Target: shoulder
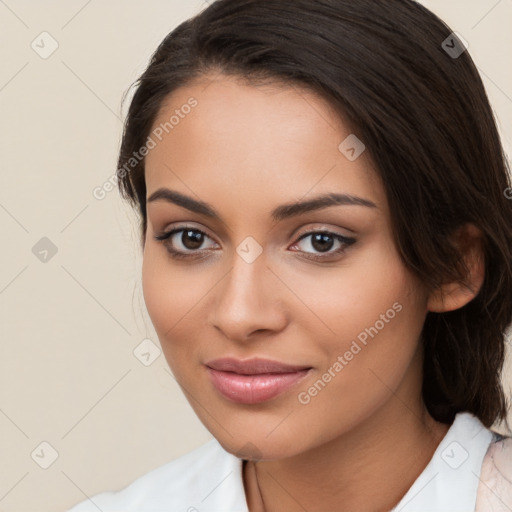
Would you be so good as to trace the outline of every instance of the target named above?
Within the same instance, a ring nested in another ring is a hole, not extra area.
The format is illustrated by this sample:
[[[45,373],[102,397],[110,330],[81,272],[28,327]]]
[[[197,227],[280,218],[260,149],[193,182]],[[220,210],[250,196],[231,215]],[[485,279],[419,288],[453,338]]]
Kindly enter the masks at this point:
[[[235,491],[241,484],[241,461],[224,450],[218,442],[214,439],[194,450],[174,460],[143,475],[122,490],[115,492],[103,492],[91,497],[77,505],[67,512],[97,512],[99,508],[104,512],[133,512],[142,510],[146,512],[155,511],[161,512],[179,510],[187,511],[206,510],[204,506],[199,509],[193,508],[208,496],[223,478],[228,481],[224,488],[236,495]]]
[[[476,507],[475,512],[510,512],[512,509],[512,437],[505,437],[497,433],[493,433],[493,438],[488,448],[482,464],[480,479],[478,487]]]

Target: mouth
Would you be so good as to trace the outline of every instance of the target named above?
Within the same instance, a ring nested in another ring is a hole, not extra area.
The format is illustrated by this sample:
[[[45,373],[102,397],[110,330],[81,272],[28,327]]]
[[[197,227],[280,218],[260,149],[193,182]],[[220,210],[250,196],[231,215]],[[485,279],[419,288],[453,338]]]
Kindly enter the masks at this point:
[[[270,400],[290,389],[310,373],[313,367],[301,365],[290,365],[275,361],[263,359],[238,360],[231,358],[224,358],[210,361],[205,364],[211,380],[217,391],[224,397],[233,402],[243,404],[256,404]]]

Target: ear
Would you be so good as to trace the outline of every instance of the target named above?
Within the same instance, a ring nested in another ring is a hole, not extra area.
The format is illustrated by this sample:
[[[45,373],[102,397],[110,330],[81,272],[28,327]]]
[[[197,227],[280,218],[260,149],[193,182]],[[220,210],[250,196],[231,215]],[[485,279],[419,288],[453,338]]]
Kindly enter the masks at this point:
[[[472,224],[466,224],[459,229],[455,235],[455,242],[462,252],[465,263],[468,269],[468,273],[464,284],[456,282],[446,283],[430,293],[427,303],[427,310],[440,313],[451,311],[461,308],[473,299],[478,293],[482,285],[485,274],[485,266],[482,242],[483,237],[481,232],[477,227]]]

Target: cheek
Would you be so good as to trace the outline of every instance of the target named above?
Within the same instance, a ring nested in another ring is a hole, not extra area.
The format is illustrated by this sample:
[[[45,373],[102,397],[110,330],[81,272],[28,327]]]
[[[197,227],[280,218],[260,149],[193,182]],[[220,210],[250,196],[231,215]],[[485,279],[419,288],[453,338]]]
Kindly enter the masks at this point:
[[[160,251],[156,251],[146,247],[142,267],[142,285],[144,298],[147,310],[159,339],[164,356],[174,376],[179,382],[183,381],[183,371],[186,375],[191,373],[190,363],[193,359],[190,352],[195,349],[190,341],[191,336],[190,325],[187,326],[187,314],[199,300],[201,291],[189,274],[185,280],[182,272],[171,270],[171,263],[160,255]]]
[[[150,247],[146,246],[143,259],[142,270],[142,288],[146,307],[155,329],[159,335],[165,331],[171,329],[179,312],[179,305],[178,294],[175,293],[175,280],[171,279],[166,269],[165,263]]]
[[[359,280],[359,288],[348,297],[340,300],[340,311],[337,324],[332,316],[334,328],[341,335],[338,342],[329,346],[331,352],[329,357],[330,365],[341,355],[343,360],[342,376],[331,390],[334,394],[337,386],[342,388],[342,401],[346,400],[349,409],[363,402],[376,405],[389,397],[398,387],[409,369],[418,347],[421,332],[425,318],[424,298],[420,290],[416,288],[416,281],[400,263],[388,261],[384,268],[364,273],[365,279]],[[357,276],[352,276],[350,280],[357,281]]]
[[[305,386],[301,386],[297,398],[299,411],[304,414],[305,421],[311,417],[325,418],[321,434],[329,438],[351,428],[375,412],[395,394],[403,381],[409,379],[409,370],[417,350],[425,315],[421,296],[411,291],[411,278],[398,267],[393,270],[388,266],[388,274],[357,276],[352,275],[342,282],[359,282],[359,287],[350,293],[342,293],[338,290],[322,297],[323,310],[317,312],[335,333],[324,337],[311,337],[315,342],[317,351],[324,355],[314,378]],[[377,278],[372,283],[371,277]]]
[[[311,339],[321,340],[320,345],[324,354],[348,350],[350,343],[360,335],[361,340],[369,336],[367,329],[375,335],[375,325],[380,336],[387,332],[391,337],[399,332],[411,332],[410,338],[416,340],[418,325],[421,327],[425,311],[426,298],[423,297],[415,279],[405,266],[387,238],[383,236],[381,241],[373,242],[371,246],[349,256],[339,266],[321,268],[305,264],[300,266],[280,265],[276,272],[293,291],[300,301],[291,301],[295,312],[294,319],[310,332]]]
[[[168,338],[180,339],[176,334],[186,320],[188,313],[199,304],[209,289],[208,282],[202,272],[185,272],[171,262],[165,252],[160,249],[146,245],[144,253],[142,268],[142,286],[145,303],[150,317],[162,345],[165,351]]]
[[[159,339],[165,359],[177,380],[188,388],[195,389],[199,381],[195,378],[202,364],[204,347],[208,345],[208,338],[214,334],[205,328],[209,312],[211,298],[215,293],[217,285],[225,273],[207,264],[194,266],[193,270],[185,263],[181,264],[171,260],[166,251],[154,244],[145,246],[142,267],[142,285],[144,298],[147,310]]]
[[[426,299],[417,281],[404,265],[392,246],[385,250],[381,247],[373,252],[366,252],[365,257],[327,273],[301,276],[302,295],[315,316],[309,315],[310,321],[301,325],[309,332],[318,354],[323,354],[322,361],[317,377],[328,371],[337,375],[329,385],[330,393],[324,393],[324,399],[317,400],[317,405],[328,404],[330,399],[336,399],[338,391],[350,407],[356,407],[360,401],[380,400],[388,393],[387,386],[392,389],[398,386],[409,366],[417,348],[425,316]]]

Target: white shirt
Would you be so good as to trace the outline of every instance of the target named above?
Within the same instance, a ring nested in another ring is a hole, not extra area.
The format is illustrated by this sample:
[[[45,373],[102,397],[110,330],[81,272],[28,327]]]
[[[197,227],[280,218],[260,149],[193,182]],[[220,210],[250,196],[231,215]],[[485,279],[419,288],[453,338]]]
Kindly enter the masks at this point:
[[[512,437],[504,438],[488,429],[474,416],[467,412],[457,414],[454,421],[436,450],[431,460],[392,512],[512,512]],[[215,438],[194,450],[142,476],[120,491],[100,493],[78,504],[68,512],[160,512],[248,512],[243,485],[242,460],[224,450]]]

